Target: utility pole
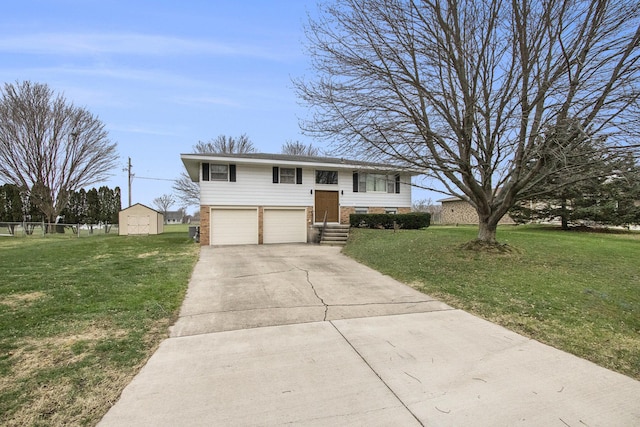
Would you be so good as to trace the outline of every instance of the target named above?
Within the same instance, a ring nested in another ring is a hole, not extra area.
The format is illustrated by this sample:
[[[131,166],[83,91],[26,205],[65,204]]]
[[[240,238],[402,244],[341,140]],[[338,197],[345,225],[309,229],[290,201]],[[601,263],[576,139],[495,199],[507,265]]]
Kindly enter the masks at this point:
[[[128,161],[128,206],[130,207],[132,204],[132,182],[133,178],[132,169],[131,159],[129,156]]]

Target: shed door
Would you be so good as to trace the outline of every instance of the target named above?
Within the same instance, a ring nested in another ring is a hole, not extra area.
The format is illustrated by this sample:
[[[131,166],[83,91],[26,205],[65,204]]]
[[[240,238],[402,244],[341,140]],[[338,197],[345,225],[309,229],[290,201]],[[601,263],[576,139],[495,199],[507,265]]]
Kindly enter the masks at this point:
[[[211,245],[227,245],[254,244],[258,244],[258,217],[256,208],[238,209],[217,209],[213,208],[211,212],[210,227],[211,225],[210,238]]]
[[[132,235],[149,234],[149,230],[150,220],[149,216],[127,216],[127,234]]]
[[[263,219],[263,243],[267,244],[272,243],[305,243],[307,240],[306,217],[306,209],[279,209],[265,208]]]
[[[327,222],[339,222],[339,208],[338,191],[315,191],[315,223],[323,222],[326,213]]]

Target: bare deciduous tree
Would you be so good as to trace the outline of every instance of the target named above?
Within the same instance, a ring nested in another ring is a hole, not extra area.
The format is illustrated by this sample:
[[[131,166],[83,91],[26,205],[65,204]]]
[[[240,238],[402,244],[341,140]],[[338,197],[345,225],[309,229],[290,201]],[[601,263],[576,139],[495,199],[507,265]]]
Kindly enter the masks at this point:
[[[175,199],[173,195],[167,194],[163,194],[163,195],[154,199],[153,202],[154,206],[161,212],[166,215],[167,211],[169,210],[171,206],[175,204]]]
[[[200,195],[200,190],[198,184],[192,181],[188,174],[185,172],[181,172],[180,176],[174,182],[172,188],[177,198],[180,200],[182,205],[187,206],[199,205]]]
[[[295,141],[287,140],[283,145],[281,150],[282,154],[312,157],[320,155],[320,150],[318,147],[314,147],[313,144],[304,144],[299,141]]]
[[[49,221],[53,221],[66,205],[68,192],[107,179],[109,171],[115,167],[118,157],[115,143],[111,143],[103,123],[84,108],[77,107],[70,103],[61,95],[56,95],[47,85],[26,81],[21,83],[5,84],[0,98],[0,180],[16,185],[30,193],[34,187],[38,190],[32,199],[39,201],[38,207]]]
[[[313,116],[300,124],[305,131],[335,141],[338,151],[354,156],[390,162],[420,170],[443,184],[447,194],[458,196],[473,205],[479,215],[479,241],[495,244],[497,222],[545,173],[563,168],[561,147],[574,147],[587,139],[602,140],[604,149],[630,149],[630,135],[638,136],[640,80],[640,4],[634,0],[549,1],[458,0],[341,0],[323,7],[318,19],[310,19],[307,29],[309,55],[319,78],[311,81],[301,79],[294,82],[300,97],[315,110]]]
[[[256,151],[252,142],[246,134],[242,134],[237,139],[231,136],[221,135],[207,142],[199,141],[193,148],[196,153],[215,153],[238,154],[252,153]]]

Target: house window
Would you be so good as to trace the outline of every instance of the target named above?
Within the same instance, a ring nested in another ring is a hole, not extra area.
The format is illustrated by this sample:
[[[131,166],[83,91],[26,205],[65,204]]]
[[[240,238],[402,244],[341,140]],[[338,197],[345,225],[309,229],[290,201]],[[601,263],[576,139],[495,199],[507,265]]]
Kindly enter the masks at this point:
[[[280,168],[280,183],[295,184],[296,182],[296,172],[295,168]]]
[[[236,164],[216,164],[202,163],[202,181],[223,181],[236,182]]]
[[[228,165],[210,164],[210,176],[212,181],[228,181]]]
[[[375,192],[398,193],[400,192],[400,175],[392,175],[369,173],[359,173],[355,172],[353,175],[354,179],[354,192]]]
[[[355,213],[358,214],[368,214],[368,208],[366,207],[355,207]]]
[[[388,214],[397,214],[397,208],[385,208],[385,213]]]
[[[316,170],[316,184],[338,184],[338,172],[336,171]]]
[[[275,183],[300,184],[302,184],[302,168],[282,168],[274,165],[272,175],[273,179],[272,182]]]
[[[388,192],[387,176],[380,174],[366,174],[366,192]]]

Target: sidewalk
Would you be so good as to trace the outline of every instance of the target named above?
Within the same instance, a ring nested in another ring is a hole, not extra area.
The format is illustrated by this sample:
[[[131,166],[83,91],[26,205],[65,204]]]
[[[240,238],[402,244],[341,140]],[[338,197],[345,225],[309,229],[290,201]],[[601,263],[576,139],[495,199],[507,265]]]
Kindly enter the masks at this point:
[[[100,426],[323,425],[485,425],[640,426],[640,382],[519,335],[464,312],[453,309],[345,257],[333,248],[304,245],[280,245],[267,247],[203,248],[178,322],[171,333],[103,419]]]

